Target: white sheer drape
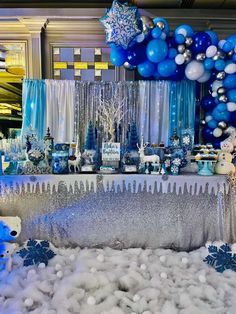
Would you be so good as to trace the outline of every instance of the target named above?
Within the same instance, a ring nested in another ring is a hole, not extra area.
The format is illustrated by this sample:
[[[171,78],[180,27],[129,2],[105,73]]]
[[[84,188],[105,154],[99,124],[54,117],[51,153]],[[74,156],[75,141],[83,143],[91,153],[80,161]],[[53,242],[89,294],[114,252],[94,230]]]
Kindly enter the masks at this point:
[[[67,80],[63,81],[49,80],[45,80],[46,86],[46,127],[49,127],[54,138],[55,143],[74,142],[74,118],[75,96],[75,81],[71,81]]]
[[[167,146],[168,140],[169,116],[169,81],[139,81],[139,100],[140,104],[139,111],[139,136],[143,135],[145,141],[149,141],[151,143],[157,143],[164,142]]]

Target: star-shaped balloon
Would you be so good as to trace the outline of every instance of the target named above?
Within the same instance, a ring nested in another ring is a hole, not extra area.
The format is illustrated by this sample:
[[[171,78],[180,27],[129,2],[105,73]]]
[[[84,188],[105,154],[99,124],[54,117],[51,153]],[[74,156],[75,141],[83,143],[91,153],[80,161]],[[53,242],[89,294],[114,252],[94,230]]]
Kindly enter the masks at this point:
[[[142,23],[137,7],[133,6],[128,6],[127,3],[122,4],[115,0],[114,0],[111,9],[107,11],[106,15],[101,18],[100,21],[103,25],[105,29],[106,35],[106,42],[109,44],[113,43],[117,46],[121,46],[125,49],[127,49],[134,38],[142,32]]]

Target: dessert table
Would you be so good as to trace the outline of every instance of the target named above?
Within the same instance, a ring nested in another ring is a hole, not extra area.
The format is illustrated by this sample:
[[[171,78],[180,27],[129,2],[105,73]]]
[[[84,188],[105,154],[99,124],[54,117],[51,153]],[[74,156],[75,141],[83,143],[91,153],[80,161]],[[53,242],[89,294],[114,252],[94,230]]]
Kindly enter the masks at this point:
[[[123,174],[76,174],[70,175],[0,176],[0,216],[17,215],[22,218],[22,231],[18,242],[22,242],[30,238],[39,239],[47,239],[56,245],[64,246],[77,245],[84,247],[94,247],[109,246],[114,248],[145,247],[155,248],[159,247],[172,248],[180,250],[191,250],[204,245],[206,241],[222,240],[229,242],[236,242],[236,236],[235,191],[229,187],[226,176],[199,176],[192,174],[174,176],[147,175],[135,174],[131,175]]]

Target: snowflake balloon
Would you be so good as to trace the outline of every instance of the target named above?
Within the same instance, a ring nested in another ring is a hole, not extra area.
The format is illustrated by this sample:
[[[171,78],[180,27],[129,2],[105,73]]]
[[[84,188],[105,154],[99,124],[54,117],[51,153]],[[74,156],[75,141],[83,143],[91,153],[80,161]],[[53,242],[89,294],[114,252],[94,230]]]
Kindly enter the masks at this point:
[[[142,23],[138,11],[137,7],[133,6],[131,7],[127,5],[127,3],[122,4],[115,0],[114,0],[111,9],[99,20],[103,25],[105,29],[106,35],[106,41],[108,44],[115,43],[116,46],[121,46],[125,49],[127,49],[132,40],[138,35],[142,32]]]
[[[214,245],[210,245],[208,248],[209,253],[210,253],[203,261],[215,268],[217,272],[222,272],[227,269],[232,269],[230,270],[236,271],[236,254],[232,254],[231,247],[226,243],[218,247]]]

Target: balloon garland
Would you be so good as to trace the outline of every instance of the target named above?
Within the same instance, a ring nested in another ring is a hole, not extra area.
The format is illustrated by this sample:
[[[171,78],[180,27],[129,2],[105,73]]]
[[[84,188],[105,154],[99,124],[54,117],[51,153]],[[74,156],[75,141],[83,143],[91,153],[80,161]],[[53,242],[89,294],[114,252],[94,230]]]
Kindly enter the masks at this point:
[[[185,78],[202,83],[208,82],[210,95],[203,97],[201,101],[201,106],[205,112],[204,128],[202,134],[206,142],[210,142],[218,146],[220,142],[224,139],[224,130],[229,126],[236,127],[236,35],[231,35],[225,40],[219,40],[217,34],[210,30],[198,32],[194,32],[193,28],[189,25],[185,24],[178,26],[174,31],[173,35],[170,35],[170,28],[166,19],[159,17],[152,19],[146,16],[140,16],[137,7],[128,5],[127,3],[120,3],[116,0],[114,0],[112,6],[100,20],[105,29],[107,43],[111,48],[110,60],[116,66],[123,66],[128,70],[137,70],[141,77],[155,79],[181,80]]]

